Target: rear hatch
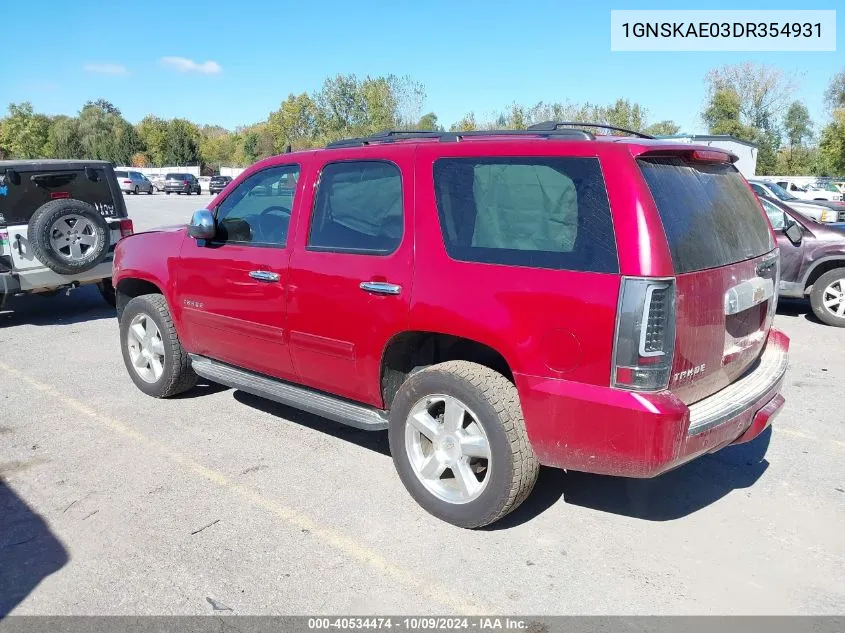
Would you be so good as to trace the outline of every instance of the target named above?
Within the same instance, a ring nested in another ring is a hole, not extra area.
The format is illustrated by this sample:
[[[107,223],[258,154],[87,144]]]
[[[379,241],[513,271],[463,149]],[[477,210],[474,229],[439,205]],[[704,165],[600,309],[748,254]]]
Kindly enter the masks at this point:
[[[675,334],[674,357],[668,388],[685,403],[690,404],[714,393],[742,376],[758,359],[765,345],[776,307],[779,270],[778,254],[771,230],[759,203],[738,171],[720,152],[689,152],[679,155],[642,156],[637,161],[650,190],[663,224],[675,271]]]

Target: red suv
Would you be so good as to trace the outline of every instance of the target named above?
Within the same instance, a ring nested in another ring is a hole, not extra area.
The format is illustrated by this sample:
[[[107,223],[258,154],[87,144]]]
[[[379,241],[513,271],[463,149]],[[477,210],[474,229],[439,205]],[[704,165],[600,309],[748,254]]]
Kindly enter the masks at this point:
[[[653,477],[705,453],[754,438],[766,428],[785,401],[779,393],[787,362],[788,338],[773,328],[780,265],[773,232],[756,198],[725,152],[643,138],[600,136],[563,124],[547,123],[526,130],[458,133],[392,132],[334,143],[324,149],[283,154],[254,164],[183,227],[135,235],[118,243],[114,268],[122,353],[131,378],[144,393],[163,398],[191,388],[198,376],[365,429],[387,429],[396,470],[412,496],[430,513],[459,526],[476,527],[496,521],[517,507],[532,490],[540,465],[630,477]]]

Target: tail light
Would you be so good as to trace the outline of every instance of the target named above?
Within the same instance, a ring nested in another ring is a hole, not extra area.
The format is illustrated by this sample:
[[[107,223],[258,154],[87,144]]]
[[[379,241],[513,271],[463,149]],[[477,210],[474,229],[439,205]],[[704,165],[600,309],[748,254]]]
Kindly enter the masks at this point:
[[[618,388],[640,391],[659,391],[668,388],[674,353],[675,329],[675,287],[673,279],[634,278],[624,277],[621,285],[614,346],[612,385]]]
[[[126,179],[122,181],[124,185],[125,184],[131,184],[132,182],[131,180],[127,179]]]
[[[51,192],[50,196],[51,200],[60,199],[69,199],[70,197],[70,193],[68,192]]]
[[[184,184],[187,185],[191,185],[190,180],[184,180]]]
[[[134,233],[134,228],[132,219],[121,219],[119,223],[121,238],[124,238],[130,236]]]

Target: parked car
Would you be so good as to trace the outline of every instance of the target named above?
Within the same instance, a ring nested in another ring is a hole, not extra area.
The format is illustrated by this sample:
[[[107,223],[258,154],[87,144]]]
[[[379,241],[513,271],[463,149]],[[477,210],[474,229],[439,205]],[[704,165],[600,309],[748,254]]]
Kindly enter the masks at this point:
[[[807,200],[815,200],[842,201],[842,194],[833,192],[814,186],[803,187],[793,182],[787,181],[776,181],[777,184],[791,194],[800,199]]]
[[[363,429],[387,429],[392,457],[401,480],[419,505],[441,519],[466,528],[493,523],[517,507],[531,492],[540,465],[629,477],[653,477],[697,457],[758,436],[782,407],[781,384],[786,370],[788,338],[773,328],[779,260],[774,235],[766,216],[725,151],[646,138],[600,136],[551,122],[523,131],[439,133],[389,132],[269,158],[250,167],[209,208],[197,211],[188,225],[136,235],[118,245],[114,277],[122,354],[131,380],[147,395],[166,398],[191,388],[198,376]]]
[[[201,188],[200,184],[196,177],[188,173],[168,173],[165,178],[165,191],[167,195],[174,193],[180,194],[184,193],[188,195],[192,193],[201,194]]]
[[[774,182],[764,180],[750,179],[748,182],[752,189],[757,195],[778,199],[803,216],[821,223],[834,223],[845,222],[845,205],[836,202],[822,201],[804,201],[791,194]]]
[[[147,177],[152,183],[155,191],[164,191],[165,182],[164,175],[157,173],[147,174]]]
[[[121,190],[124,193],[136,195],[141,192],[151,195],[153,193],[154,187],[152,183],[146,176],[139,172],[135,171],[127,171],[119,170],[114,172]]]
[[[789,206],[774,198],[759,197],[776,233],[780,249],[781,267],[780,296],[801,298],[809,297],[813,312],[824,323],[839,327],[845,327],[845,224],[835,225],[819,223],[795,213]]]
[[[220,193],[232,180],[232,177],[228,176],[221,176],[212,176],[209,185],[209,190],[212,195]]]
[[[104,298],[113,305],[115,300],[111,280],[114,245],[122,238],[132,233],[132,222],[128,217],[121,190],[111,164],[102,161],[21,160],[17,161],[0,161],[0,310],[9,296],[24,294],[51,296],[61,289],[71,290],[82,285],[96,284]]]

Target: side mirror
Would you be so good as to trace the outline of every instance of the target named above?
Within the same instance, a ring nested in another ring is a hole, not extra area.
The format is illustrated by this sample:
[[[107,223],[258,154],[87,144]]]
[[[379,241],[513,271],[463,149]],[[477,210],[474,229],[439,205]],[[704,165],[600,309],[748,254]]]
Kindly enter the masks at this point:
[[[188,234],[193,238],[199,240],[208,240],[213,238],[216,232],[215,221],[212,212],[207,209],[201,209],[194,212],[188,225]]]
[[[796,246],[800,245],[802,240],[803,232],[799,224],[793,220],[789,220],[784,229],[784,232],[787,238]]]

